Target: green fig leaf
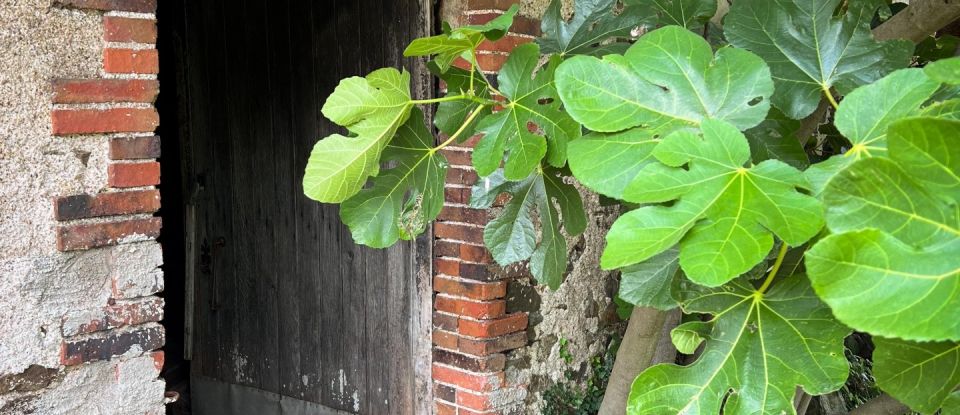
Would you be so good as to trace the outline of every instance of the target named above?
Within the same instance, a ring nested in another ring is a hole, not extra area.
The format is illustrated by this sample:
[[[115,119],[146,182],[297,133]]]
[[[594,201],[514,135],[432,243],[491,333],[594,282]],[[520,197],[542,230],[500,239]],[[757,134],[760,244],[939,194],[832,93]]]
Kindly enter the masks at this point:
[[[619,292],[619,297],[628,302],[637,306],[650,307],[662,310],[675,309],[679,304],[675,297],[674,292],[678,287],[679,250],[674,247],[643,262],[622,268]]]
[[[843,339],[850,331],[834,320],[828,308],[819,301],[802,274],[778,279],[767,293],[762,293],[753,288],[748,281],[738,280],[722,288],[712,289],[692,285],[684,294],[683,311],[690,313],[707,313],[713,316],[710,321],[695,326],[683,325],[685,338],[681,345],[687,351],[694,349],[695,335],[705,338],[705,350],[694,363],[685,367],[672,364],[659,364],[645,370],[634,380],[628,402],[627,412],[631,414],[796,414],[792,401],[798,386],[813,396],[838,390],[848,377],[848,366],[844,353]]]
[[[652,14],[649,9],[630,2],[624,4],[622,10],[616,10],[618,5],[616,0],[579,0],[574,2],[574,13],[570,21],[565,21],[562,12],[562,0],[552,0],[541,20],[541,29],[543,36],[537,40],[543,54],[558,54],[564,56],[581,55],[602,56],[613,52],[620,48],[619,53],[626,49],[627,43],[608,43],[608,39],[629,38],[636,28],[649,26],[652,22]]]
[[[708,322],[696,321],[689,321],[678,326],[671,330],[671,341],[679,353],[691,355],[695,353],[697,348],[702,344],[709,335],[712,328],[712,324]]]
[[[404,50],[404,56],[410,57],[415,56],[426,56],[437,55],[434,61],[441,72],[446,72],[456,58],[463,55],[472,60],[472,54],[484,40],[496,41],[504,36],[512,25],[514,18],[519,10],[519,6],[515,4],[501,15],[482,25],[467,25],[451,29],[445,26],[444,33],[434,36],[416,39]]]
[[[559,230],[563,228],[571,237],[580,233],[586,228],[586,216],[579,193],[572,185],[563,182],[562,173],[556,169],[549,168],[540,170],[520,181],[507,181],[501,169],[482,179],[472,189],[471,206],[475,208],[489,208],[499,194],[508,193],[511,197],[497,217],[489,222],[484,230],[484,242],[499,265],[508,265],[529,259],[531,272],[537,280],[555,289],[559,287],[567,267],[567,249],[566,240]],[[537,232],[537,218],[539,218],[540,239],[538,243]]]
[[[554,86],[554,73],[558,60],[537,72],[540,57],[539,48],[536,44],[524,44],[514,49],[498,76],[500,90],[508,100],[503,110],[483,118],[478,122],[477,131],[484,134],[476,146],[473,155],[473,165],[481,177],[491,174],[500,166],[506,152],[506,160],[503,164],[504,176],[509,180],[520,180],[531,174],[545,157],[550,165],[561,167],[567,163],[567,142],[578,138],[581,133],[580,126],[560,109],[561,104]],[[530,130],[541,130],[541,135]]]
[[[940,83],[927,76],[922,69],[911,68],[896,71],[872,84],[856,89],[844,98],[836,113],[835,126],[854,146],[852,150],[854,156],[885,155],[887,128],[894,122],[917,113],[921,106],[940,88]]]
[[[956,85],[960,84],[960,58],[954,58],[946,59],[933,62],[924,67],[924,70],[927,75],[934,80],[949,85]]]
[[[835,156],[824,162],[813,165],[805,173],[813,186],[813,194],[820,194],[833,176],[861,158],[885,155],[887,150],[887,130],[891,124],[904,118],[916,115],[927,110],[921,110],[921,106],[933,96],[941,84],[930,78],[922,69],[910,68],[896,71],[873,83],[856,89],[845,97],[836,112],[835,121],[836,128],[852,143],[852,148],[842,155]]]
[[[372,184],[341,204],[340,218],[350,228],[354,242],[376,248],[384,248],[392,245],[400,239],[411,239],[423,232],[442,210],[444,198],[444,186],[447,169],[446,159],[438,152],[433,151],[433,136],[424,124],[423,113],[414,107],[407,122],[398,129],[397,135],[383,151],[382,162],[393,162],[395,166],[382,172],[371,180]]]
[[[740,49],[722,48],[714,55],[710,45],[702,38],[681,27],[668,26],[643,35],[624,55],[609,55],[601,59],[578,55],[563,62],[557,70],[557,89],[567,112],[588,129],[600,132],[615,132],[635,127],[641,127],[663,132],[682,127],[695,127],[707,119],[725,120],[740,129],[747,129],[762,122],[769,109],[769,98],[774,89],[767,65],[758,56]]]
[[[939,37],[929,36],[917,45],[915,55],[916,53],[919,63],[923,64],[953,57],[958,47],[960,47],[960,38],[946,34]]]
[[[818,242],[806,255],[807,270],[819,296],[830,305],[839,320],[856,329],[883,336],[899,337],[919,341],[960,339],[960,293],[960,242],[953,242],[933,250],[919,250],[879,230],[869,229],[829,236]]]
[[[809,159],[796,134],[802,125],[799,121],[788,118],[776,109],[772,108],[768,118],[755,127],[744,132],[749,142],[753,162],[757,163],[773,159],[780,160],[798,169],[803,170],[809,166]]]
[[[659,16],[658,26],[662,26],[673,25],[682,27],[692,30],[702,31],[703,27],[717,13],[717,1],[713,0],[638,0],[640,4],[646,5],[651,7],[656,11]]]
[[[570,143],[568,147],[570,168],[574,175],[584,186],[607,196],[622,199],[624,190],[645,165],[655,160],[652,155],[653,148],[660,142],[659,136],[644,129],[631,129],[617,133],[591,133]]]
[[[932,414],[945,405],[952,392],[960,387],[960,343],[951,342],[919,343],[877,337],[873,339],[876,348],[873,353],[873,374],[880,388],[912,409],[927,414]]]
[[[707,120],[701,126],[703,136],[687,131],[675,132],[663,140],[652,152],[659,162],[647,165],[624,192],[624,200],[644,204],[674,202],[671,206],[649,205],[629,212],[616,221],[607,236],[608,244],[601,260],[603,267],[609,269],[641,262],[679,243],[681,266],[690,280],[702,285],[719,286],[746,272],[764,259],[772,247],[774,234],[791,246],[799,246],[818,233],[823,224],[821,204],[818,200],[799,191],[809,187],[799,171],[780,161],[769,160],[747,169],[750,153],[746,138],[734,126],[722,121]]]
[[[839,173],[828,183],[823,196],[828,205],[827,226],[834,234],[820,241],[807,253],[807,268],[814,287],[840,320],[855,329],[882,336],[921,341],[960,340],[960,213],[957,202],[960,185],[960,148],[955,144],[960,132],[960,121],[925,118],[910,118],[895,123],[888,129],[889,157],[877,157],[859,160]]]
[[[874,82],[893,70],[905,67],[910,61],[913,50],[913,44],[907,40],[875,41],[870,33],[870,23],[879,5],[875,0],[850,0],[845,14],[836,17],[835,12],[843,0],[815,0],[799,2],[787,0],[736,0],[724,20],[724,33],[732,45],[749,50],[763,58],[769,65],[776,83],[773,104],[791,118],[801,119],[812,113],[817,107],[825,92],[836,86],[841,95],[856,87]]]
[[[303,179],[304,193],[311,199],[325,203],[340,203],[359,192],[370,176],[378,175],[381,153],[393,137],[397,130],[408,118],[412,105],[410,91],[410,74],[389,67],[372,72],[366,78],[354,77],[343,79],[322,107],[322,113],[333,122],[347,128],[353,135],[349,137],[335,134],[321,140],[315,145],[308,160]]]

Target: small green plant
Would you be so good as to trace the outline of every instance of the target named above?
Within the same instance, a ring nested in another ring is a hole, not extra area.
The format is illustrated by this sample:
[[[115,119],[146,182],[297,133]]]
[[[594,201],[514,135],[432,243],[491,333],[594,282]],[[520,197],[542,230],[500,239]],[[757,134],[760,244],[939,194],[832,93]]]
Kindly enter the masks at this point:
[[[558,344],[558,351],[559,355],[564,362],[568,364],[572,363],[573,357],[568,348],[568,339],[564,338],[560,338]]]
[[[569,368],[565,373],[566,381],[556,383],[546,390],[543,395],[544,402],[543,415],[594,415],[598,413],[612,370],[620,342],[620,337],[613,337],[605,353],[591,358],[588,373],[585,380],[581,382],[576,381],[575,371]],[[560,354],[564,361],[568,364],[572,363],[572,356]],[[560,340],[565,343],[565,338]]]

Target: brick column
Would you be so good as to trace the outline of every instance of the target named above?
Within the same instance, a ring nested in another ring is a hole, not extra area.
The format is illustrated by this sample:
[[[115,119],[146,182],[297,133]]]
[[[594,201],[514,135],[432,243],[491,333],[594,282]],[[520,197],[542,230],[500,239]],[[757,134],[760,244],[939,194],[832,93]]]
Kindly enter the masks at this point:
[[[159,64],[156,46],[157,31],[155,18],[156,0],[55,0],[58,7],[99,10],[103,12],[103,65],[101,77],[94,79],[58,79],[52,81],[51,132],[61,140],[103,140],[108,147],[110,163],[107,167],[107,181],[99,193],[58,196],[53,201],[53,216],[60,223],[55,229],[59,251],[77,251],[154,240],[160,235],[161,219],[152,215],[160,209],[160,194],[156,187],[160,182],[160,142],[152,133],[159,126],[159,116],[154,104],[159,88],[157,77]],[[163,317],[163,300],[155,295],[163,289],[160,246],[154,243],[115,247],[105,255],[111,270],[111,298],[101,309],[70,312],[63,317],[61,363],[68,366],[103,360],[133,352],[147,352],[162,347],[165,340],[163,327],[158,323]],[[163,352],[154,352],[158,372],[163,362]]]
[[[483,229],[488,220],[487,211],[468,208],[472,187],[479,177],[471,166],[471,153],[478,137],[474,137],[464,143],[443,150],[451,166],[445,189],[445,206],[434,228],[434,289],[433,370],[435,409],[436,415],[455,415],[504,414],[508,408],[522,402],[527,393],[523,386],[507,384],[505,378],[506,351],[525,346],[527,342],[527,313],[508,314],[506,308],[507,282],[502,274],[491,269],[493,261],[483,242]],[[485,42],[479,49],[477,61],[492,83],[513,47],[531,41],[540,33],[537,21],[518,16],[509,34],[496,42]],[[467,9],[460,18],[460,24],[482,24],[500,15],[518,0],[467,0]],[[456,64],[462,67],[467,62],[461,61]]]

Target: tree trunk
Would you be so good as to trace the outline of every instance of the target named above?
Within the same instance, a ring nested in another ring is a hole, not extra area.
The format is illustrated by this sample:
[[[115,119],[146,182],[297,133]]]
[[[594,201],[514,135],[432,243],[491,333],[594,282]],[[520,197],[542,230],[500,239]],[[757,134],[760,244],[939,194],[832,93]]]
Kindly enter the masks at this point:
[[[960,0],[912,0],[909,6],[884,23],[873,30],[873,35],[877,40],[906,39],[918,43],[960,17]]]
[[[887,394],[883,394],[869,401],[850,412],[850,415],[901,415],[910,412],[909,408]]]
[[[617,354],[608,385],[599,411],[599,415],[620,415],[625,413],[627,401],[633,381],[643,370],[654,364],[675,361],[676,351],[670,340],[670,331],[680,322],[680,310],[664,311],[643,307],[635,307],[630,317],[624,337]]]

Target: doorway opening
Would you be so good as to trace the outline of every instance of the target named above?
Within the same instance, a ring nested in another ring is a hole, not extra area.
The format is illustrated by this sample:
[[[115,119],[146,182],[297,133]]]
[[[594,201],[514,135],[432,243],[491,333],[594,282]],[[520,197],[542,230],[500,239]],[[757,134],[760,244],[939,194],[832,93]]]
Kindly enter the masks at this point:
[[[357,246],[340,220],[337,206],[317,204],[303,196],[300,181],[311,148],[319,138],[344,131],[321,116],[321,105],[342,78],[364,74],[381,67],[404,67],[412,73],[412,92],[420,99],[432,94],[431,78],[421,62],[403,58],[401,53],[408,40],[431,33],[432,0],[314,2],[310,0],[166,0],[159,3],[158,18],[161,92],[157,105],[161,115],[163,228],[167,342],[164,378],[184,399],[168,408],[170,414],[408,414],[428,412],[430,379],[430,311],[429,238],[378,251]]]

